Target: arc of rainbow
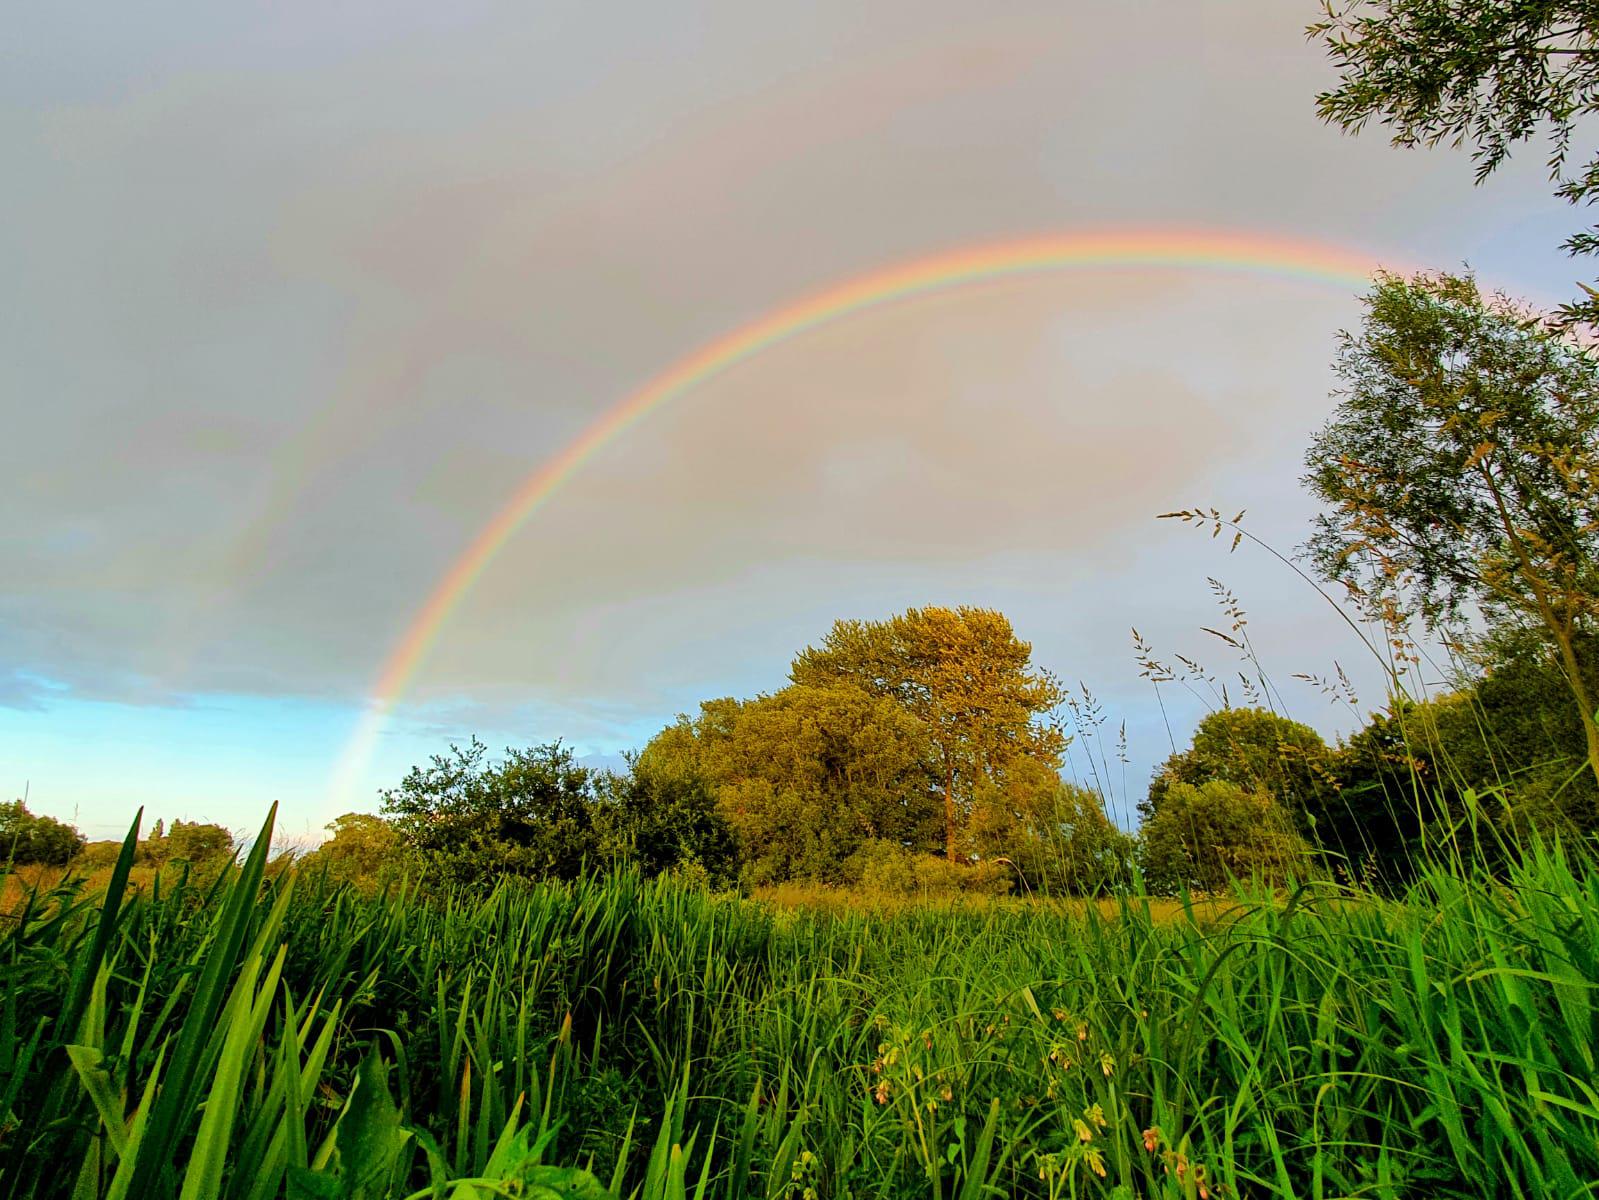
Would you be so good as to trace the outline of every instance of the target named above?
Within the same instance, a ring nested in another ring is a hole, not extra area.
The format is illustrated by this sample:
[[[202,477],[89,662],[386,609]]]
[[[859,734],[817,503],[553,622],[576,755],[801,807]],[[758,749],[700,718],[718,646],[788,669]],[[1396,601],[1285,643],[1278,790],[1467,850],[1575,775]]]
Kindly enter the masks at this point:
[[[1365,288],[1377,263],[1358,250],[1329,243],[1253,233],[1160,228],[1071,233],[962,248],[871,271],[799,299],[728,333],[679,360],[599,416],[563,450],[534,469],[449,567],[388,655],[334,777],[333,798],[342,802],[370,755],[390,711],[413,678],[454,610],[515,532],[600,450],[660,407],[773,346],[858,313],[930,293],[1013,276],[1082,269],[1166,269],[1274,277],[1326,286]]]

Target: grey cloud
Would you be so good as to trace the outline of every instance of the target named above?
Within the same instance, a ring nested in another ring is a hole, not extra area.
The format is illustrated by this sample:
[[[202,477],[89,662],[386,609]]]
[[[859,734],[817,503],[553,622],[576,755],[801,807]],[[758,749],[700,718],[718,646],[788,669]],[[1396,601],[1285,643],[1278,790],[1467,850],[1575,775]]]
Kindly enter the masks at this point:
[[[4,577],[0,649],[14,703],[48,704],[35,676],[93,697],[168,704],[205,691],[358,698],[436,580],[526,473],[637,385],[692,348],[806,291],[898,259],[959,244],[1110,221],[1225,225],[1345,239],[1448,262],[1556,209],[1534,168],[1474,194],[1457,155],[1404,155],[1318,126],[1309,99],[1327,74],[1287,5],[1012,6],[999,15],[958,3],[811,5],[462,6],[165,14],[89,30],[37,11],[0,82],[0,129],[15,183],[0,253],[8,264],[1,364]],[[1098,275],[1024,282],[880,312],[777,348],[700,389],[609,448],[510,545],[454,620],[415,688],[418,704],[464,705],[439,726],[570,722],[598,738],[717,691],[778,684],[790,653],[837,617],[939,599],[1003,601],[1057,664],[1119,670],[1121,628],[1164,586],[1149,554],[1175,555],[1203,601],[1203,570],[1148,520],[1160,506],[1219,494],[1274,513],[1291,543],[1296,451],[1324,403],[1330,333],[1354,312],[1347,298],[1248,282]],[[1269,601],[1301,612],[1295,593],[1262,576]],[[1539,286],[1567,270],[1553,255],[1530,267]]]

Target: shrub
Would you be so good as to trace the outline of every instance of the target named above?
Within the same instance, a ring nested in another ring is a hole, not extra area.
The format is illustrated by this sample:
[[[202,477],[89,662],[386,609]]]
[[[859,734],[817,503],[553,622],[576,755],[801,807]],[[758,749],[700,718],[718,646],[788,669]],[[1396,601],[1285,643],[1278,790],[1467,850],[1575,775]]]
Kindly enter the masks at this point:
[[[845,862],[845,876],[848,882],[869,893],[893,895],[910,895],[918,888],[917,865],[917,856],[900,845],[883,839],[870,839],[862,844]]]
[[[1249,791],[1219,779],[1198,785],[1172,781],[1143,828],[1143,866],[1150,889],[1172,892],[1187,888],[1207,892],[1221,891],[1233,880],[1255,879],[1278,886],[1292,873],[1305,873],[1311,848],[1294,830],[1291,818],[1270,795],[1262,791]]]
[[[303,864],[310,872],[325,871],[331,879],[364,887],[377,885],[404,874],[407,866],[414,863],[392,823],[376,815],[364,813],[346,813],[326,826],[334,835],[304,857]]]
[[[0,860],[18,865],[67,865],[82,849],[86,841],[75,827],[50,817],[31,813],[21,799],[8,804],[0,804]]]

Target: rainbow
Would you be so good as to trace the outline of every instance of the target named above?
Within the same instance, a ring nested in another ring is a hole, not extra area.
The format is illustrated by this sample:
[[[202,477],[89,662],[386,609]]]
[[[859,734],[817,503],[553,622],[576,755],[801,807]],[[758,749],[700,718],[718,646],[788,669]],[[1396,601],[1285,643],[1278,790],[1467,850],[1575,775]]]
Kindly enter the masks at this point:
[[[783,342],[861,312],[927,294],[1015,276],[1084,269],[1163,269],[1268,277],[1359,290],[1367,285],[1376,265],[1368,254],[1324,242],[1251,233],[1160,228],[1083,232],[996,243],[953,250],[872,271],[801,298],[724,335],[672,364],[597,418],[570,445],[532,471],[447,570],[388,655],[335,775],[333,799],[343,802],[368,759],[390,711],[410,683],[458,605],[516,531],[599,452],[658,409],[713,378]]]

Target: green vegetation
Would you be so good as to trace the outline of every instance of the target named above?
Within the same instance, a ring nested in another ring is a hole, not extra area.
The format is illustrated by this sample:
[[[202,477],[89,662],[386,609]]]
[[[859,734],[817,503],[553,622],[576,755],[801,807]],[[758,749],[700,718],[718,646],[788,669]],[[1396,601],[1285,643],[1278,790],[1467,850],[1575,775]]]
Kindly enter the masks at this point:
[[[265,830],[248,859],[206,890],[192,882],[131,894],[116,880],[102,902],[70,885],[35,897],[6,925],[0,955],[7,982],[0,1031],[0,1181],[14,1197],[515,1195],[760,1196],[1582,1196],[1599,1171],[1594,1047],[1599,1041],[1599,873],[1535,845],[1497,877],[1459,857],[1430,860],[1396,898],[1327,885],[1244,895],[1219,918],[1156,919],[1147,902],[1125,897],[1113,914],[1015,901],[978,908],[921,905],[889,914],[798,912],[628,873],[603,879],[364,895],[311,870],[267,871]]]
[[[1349,131],[1359,131],[1374,118],[1390,130],[1395,146],[1470,145],[1479,183],[1508,160],[1514,147],[1542,133],[1548,142],[1547,164],[1558,195],[1574,205],[1589,206],[1599,195],[1599,156],[1573,166],[1570,147],[1587,119],[1599,111],[1599,13],[1585,0],[1322,0],[1326,18],[1309,26],[1308,34],[1325,46],[1340,75],[1338,86],[1317,96],[1317,109],[1324,119]],[[1592,324],[1599,316],[1599,294],[1582,284],[1584,296],[1562,310],[1565,321]],[[1599,251],[1599,229],[1591,227],[1569,237],[1564,247],[1575,255]]]
[[[660,732],[618,773],[586,770],[559,741],[491,754],[480,741],[433,758],[383,795],[383,815],[346,813],[315,852],[269,862],[272,818],[243,854],[221,826],[185,822],[89,847],[70,825],[0,806],[7,896],[0,940],[0,1190],[24,1200],[508,1197],[658,1200],[1040,1197],[1140,1198],[1594,1196],[1599,1160],[1599,360],[1569,324],[1599,315],[1599,292],[1552,321],[1445,274],[1379,277],[1335,364],[1346,390],[1308,452],[1306,484],[1323,505],[1301,571],[1373,651],[1392,685],[1382,712],[1363,712],[1342,671],[1318,683],[1360,723],[1335,745],[1287,714],[1232,594],[1212,580],[1230,625],[1209,632],[1240,656],[1243,707],[1191,659],[1173,672],[1134,631],[1138,664],[1153,686],[1204,681],[1217,703],[1150,781],[1136,833],[1110,821],[1100,706],[1043,670],[1000,612],[924,607],[876,621],[841,621],[793,660],[787,685],[767,696],[710,699]],[[1592,112],[1598,19],[1582,4],[1391,0],[1335,7],[1318,26],[1345,78],[1320,100],[1323,116],[1351,128],[1379,115],[1403,142],[1471,139],[1486,174],[1542,123],[1555,132],[1557,175],[1578,118]],[[1167,513],[1241,545],[1251,534],[1213,508]],[[1599,167],[1561,180],[1572,200],[1596,195]],[[1444,654],[1445,687],[1423,690],[1419,667]],[[1090,773],[1066,779],[1071,729]]]
[[[45,864],[50,865],[64,865],[78,855],[85,845],[84,839],[72,826],[49,817],[30,813],[22,800],[0,805],[0,860],[17,865]]]

